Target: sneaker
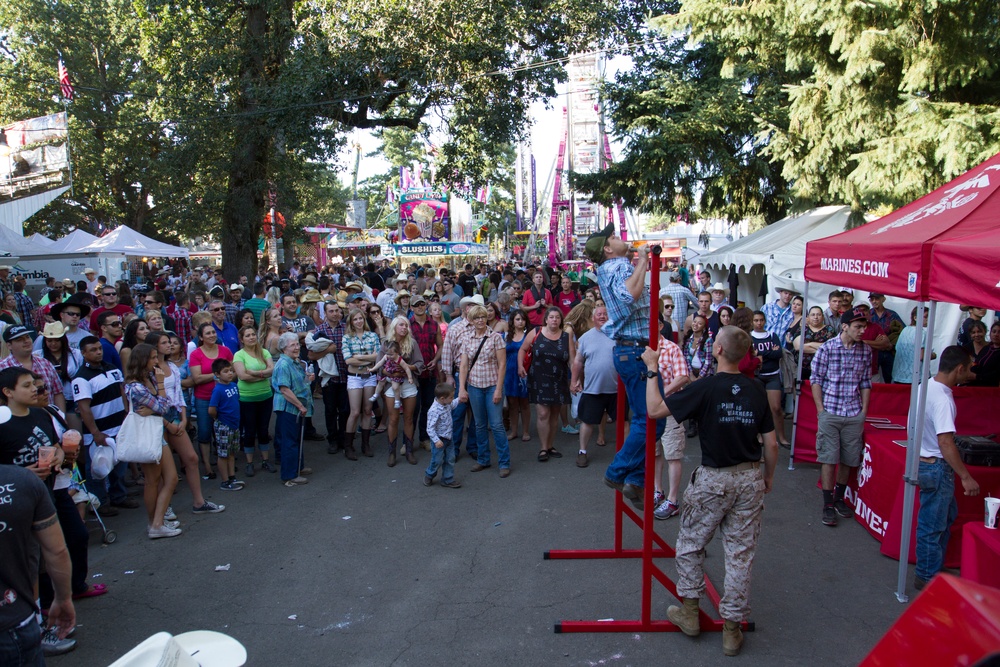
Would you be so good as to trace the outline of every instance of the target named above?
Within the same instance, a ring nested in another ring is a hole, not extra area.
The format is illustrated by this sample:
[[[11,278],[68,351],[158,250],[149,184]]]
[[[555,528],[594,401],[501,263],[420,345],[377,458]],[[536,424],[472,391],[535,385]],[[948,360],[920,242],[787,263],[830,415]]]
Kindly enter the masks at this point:
[[[567,425],[561,429],[563,433],[570,434],[579,434],[579,429],[572,425]]]
[[[274,468],[268,460],[261,461],[261,467],[262,471],[266,471],[270,473],[274,473],[278,471]]]
[[[824,506],[822,516],[822,524],[829,526],[836,526],[838,522],[837,513],[833,505],[828,506]]]
[[[447,488],[452,488],[454,489],[461,488],[462,484],[454,480],[448,482],[441,481],[440,486]]]
[[[177,521],[177,516],[173,510],[172,506],[168,506],[165,513],[163,517],[165,521]]]
[[[665,500],[658,505],[654,511],[654,516],[656,519],[665,520],[670,518],[679,514],[679,506],[669,500]]]
[[[396,398],[394,402],[394,406],[397,410],[402,408],[402,403],[400,399]]]
[[[369,401],[374,404],[375,403],[377,402],[378,398],[378,394],[374,394],[370,397]]]
[[[834,506],[835,511],[842,517],[848,519],[853,518],[855,513],[853,509],[849,506],[846,503],[843,499],[835,501]]]
[[[219,513],[225,510],[225,505],[220,505],[206,500],[205,503],[199,507],[194,507],[191,512],[195,514]]]
[[[299,471],[300,475],[304,476],[309,475],[313,473],[313,470],[309,467],[304,467]]]
[[[304,438],[305,440],[314,441],[326,441],[327,436],[316,431],[305,433]]]
[[[243,489],[243,484],[238,484],[233,480],[226,480],[220,484],[220,489],[226,491],[239,491]]]
[[[214,472],[210,472],[208,474],[204,474],[200,477],[204,481],[214,480],[217,479],[217,474]]]
[[[285,481],[284,484],[287,487],[292,487],[300,485],[304,485],[308,483],[308,479],[304,477],[298,476],[298,477]]]
[[[119,511],[114,507],[110,505],[106,504],[101,504],[97,509],[97,514],[102,517],[114,517],[119,515]]]
[[[588,460],[587,453],[583,451],[580,451],[577,456],[576,463],[577,467],[584,468],[588,466]]]
[[[180,528],[180,521],[175,521],[167,520],[165,519],[162,525],[172,529]],[[151,529],[153,527],[148,525],[147,530]]]
[[[665,494],[661,491],[654,491],[653,504],[654,508],[659,507],[661,503],[663,503],[666,499]]]
[[[76,648],[77,640],[68,638],[62,639],[58,637],[56,629],[52,626],[43,631],[41,642],[44,657],[49,657],[61,655],[70,652]]]
[[[914,574],[913,585],[916,591],[921,591],[926,586],[928,582],[922,578]]]
[[[255,471],[253,463],[247,463],[245,469],[245,473],[247,477],[252,477],[255,475]]]
[[[181,528],[170,528],[165,524],[159,528],[150,528],[147,530],[147,534],[150,539],[168,538],[178,536],[183,533]]]

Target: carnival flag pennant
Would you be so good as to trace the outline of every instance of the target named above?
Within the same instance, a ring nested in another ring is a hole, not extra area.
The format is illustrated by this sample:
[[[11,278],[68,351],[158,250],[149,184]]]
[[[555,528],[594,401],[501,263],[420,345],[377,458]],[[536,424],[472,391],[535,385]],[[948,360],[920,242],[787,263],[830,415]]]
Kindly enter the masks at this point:
[[[58,76],[61,92],[63,97],[68,100],[72,100],[74,96],[74,90],[67,70],[62,60],[59,58],[58,65]]]

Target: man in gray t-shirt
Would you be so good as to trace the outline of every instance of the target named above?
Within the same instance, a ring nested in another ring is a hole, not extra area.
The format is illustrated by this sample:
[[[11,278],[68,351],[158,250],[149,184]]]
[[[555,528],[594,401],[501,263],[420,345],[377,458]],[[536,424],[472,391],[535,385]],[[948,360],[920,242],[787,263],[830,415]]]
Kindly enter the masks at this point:
[[[614,341],[600,330],[609,318],[605,306],[599,305],[593,311],[593,327],[577,340],[577,353],[572,366],[571,389],[574,394],[581,394],[577,412],[581,422],[580,435],[580,448],[577,458],[577,465],[582,468],[588,465],[587,446],[595,426],[599,426],[597,445],[602,446],[606,445],[603,420],[606,414],[610,422],[615,422],[618,390],[618,375],[614,366]]]

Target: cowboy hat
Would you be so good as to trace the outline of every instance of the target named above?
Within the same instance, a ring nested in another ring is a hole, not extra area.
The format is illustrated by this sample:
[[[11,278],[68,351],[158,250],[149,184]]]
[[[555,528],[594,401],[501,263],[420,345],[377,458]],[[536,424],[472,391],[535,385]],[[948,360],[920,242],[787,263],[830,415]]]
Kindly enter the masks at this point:
[[[88,317],[92,309],[90,303],[90,297],[86,294],[76,293],[69,297],[66,301],[56,304],[51,308],[50,313],[54,320],[58,320],[62,311],[68,306],[75,306],[81,309],[81,319]]]
[[[707,291],[712,292],[720,291],[726,294],[730,293],[729,287],[720,281],[721,282],[717,282],[707,289]]]
[[[400,300],[404,297],[408,298],[412,295],[406,290],[401,290],[395,295],[394,300],[398,306]]]
[[[305,292],[300,299],[300,303],[316,303],[320,302],[324,300],[322,296],[317,289],[312,289],[312,288],[305,291]]]
[[[483,306],[485,305],[484,297],[480,294],[475,294],[475,295],[464,297],[460,300],[460,307],[464,307],[465,305],[472,304]]]

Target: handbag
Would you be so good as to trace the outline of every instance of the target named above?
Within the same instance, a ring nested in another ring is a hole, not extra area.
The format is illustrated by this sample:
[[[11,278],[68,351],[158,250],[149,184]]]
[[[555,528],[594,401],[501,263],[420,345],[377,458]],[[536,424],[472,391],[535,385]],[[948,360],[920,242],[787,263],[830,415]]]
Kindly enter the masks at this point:
[[[532,363],[534,346],[537,344],[538,339],[541,334],[540,327],[537,327],[535,331],[535,336],[524,356],[524,368],[526,372],[529,372]]]
[[[128,403],[129,410],[116,436],[116,440],[118,445],[116,454],[119,461],[139,463],[154,463],[159,464],[162,454],[163,432],[163,418],[159,415],[141,416],[133,411],[130,399]]]

